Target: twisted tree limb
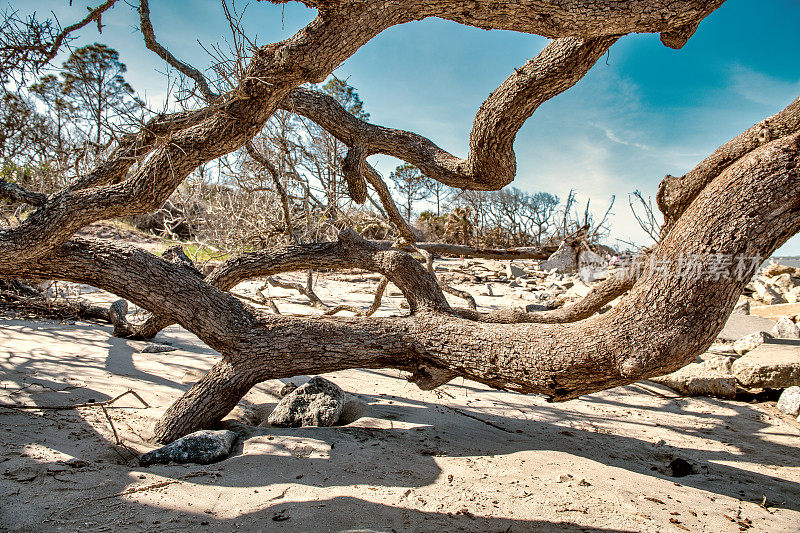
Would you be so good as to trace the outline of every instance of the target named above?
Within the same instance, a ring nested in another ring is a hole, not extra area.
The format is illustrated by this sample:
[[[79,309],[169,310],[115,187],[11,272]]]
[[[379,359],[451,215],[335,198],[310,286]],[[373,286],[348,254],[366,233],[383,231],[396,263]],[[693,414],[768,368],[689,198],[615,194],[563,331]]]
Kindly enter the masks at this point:
[[[29,204],[35,206],[40,206],[44,204],[48,198],[46,194],[30,191],[16,184],[0,179],[0,198],[4,198],[12,202],[17,202]]]
[[[660,183],[656,198],[659,208],[664,215],[665,221],[661,232],[662,236],[667,233],[690,204],[710,182],[729,166],[755,149],[771,141],[800,130],[800,96],[783,110],[759,122],[718,148],[708,157],[686,174],[680,177],[668,175]]]
[[[537,105],[577,82],[619,35],[639,31],[660,32],[668,44],[680,45],[702,19],[721,4],[721,0],[635,0],[628,2],[544,2],[537,0],[502,3],[478,0],[466,11],[461,3],[429,1],[357,2],[306,2],[319,8],[319,16],[291,38],[255,50],[239,87],[189,116],[192,120],[160,137],[143,130],[79,186],[53,194],[19,226],[0,230],[0,275],[65,279],[97,286],[176,321],[223,355],[213,369],[169,409],[156,428],[157,438],[165,443],[221,419],[253,385],[266,379],[350,368],[392,367],[412,371],[412,380],[424,387],[436,386],[457,374],[502,389],[543,393],[558,401],[663,373],[687,364],[711,343],[742,289],[742,280],[702,279],[688,287],[679,277],[646,272],[612,311],[570,324],[497,324],[464,320],[450,308],[435,278],[406,253],[371,244],[346,231],[337,242],[287,248],[276,254],[246,254],[228,263],[205,280],[181,261],[171,261],[136,249],[71,238],[76,230],[93,221],[157,209],[197,166],[243,147],[302,83],[318,83],[378,33],[394,25],[434,16],[476,26],[536,33],[557,39],[533,60],[510,76],[477,113],[467,160],[458,159],[419,136],[386,128],[374,130],[343,120],[340,135],[369,133],[345,142],[362,150],[353,155],[352,189],[358,197],[358,174],[369,173],[361,160],[369,153],[399,153],[432,177],[449,184],[477,189],[499,188],[513,178],[513,136]],[[768,254],[800,229],[800,180],[797,175],[798,140],[795,134],[761,146],[725,169],[699,193],[653,253],[659,259],[675,258],[680,252],[709,257],[713,254]],[[383,318],[288,317],[263,314],[220,289],[233,281],[287,268],[361,268],[381,273],[398,285],[410,304],[410,316]]]
[[[680,276],[652,270],[644,272],[626,296],[609,312],[570,324],[506,324],[469,322],[453,314],[430,272],[401,251],[381,248],[345,231],[338,242],[318,245],[314,263],[364,268],[383,273],[399,286],[412,306],[411,316],[383,318],[286,317],[262,314],[200,279],[184,267],[130,247],[114,246],[74,238],[28,268],[30,275],[88,283],[118,294],[143,307],[170,315],[223,355],[219,363],[168,411],[157,427],[157,438],[166,442],[220,419],[253,384],[266,379],[352,368],[394,367],[409,370],[426,386],[456,374],[497,387],[523,392],[539,392],[560,400],[662,374],[683,366],[710,345],[736,302],[746,280],[729,277],[702,277],[687,285]],[[655,259],[667,261],[683,253],[698,254],[710,261],[717,254],[767,256],[800,229],[800,133],[766,144],[727,169],[699,195],[668,235],[652,252]],[[304,252],[295,246],[294,253],[284,256],[289,262],[299,263]],[[10,274],[0,265],[0,275]]]
[[[69,34],[82,28],[87,25],[92,21],[96,22],[97,26],[98,32],[102,33],[102,14],[113,6],[117,0],[108,0],[95,8],[88,8],[89,12],[85,18],[78,22],[70,25],[63,29],[56,37],[48,50],[41,64],[45,64],[54,59]]]
[[[517,132],[539,105],[571,87],[580,80],[618,37],[605,37],[582,39],[568,37],[552,41],[533,59],[518,69],[497,88],[481,106],[475,118],[470,138],[470,155],[464,160],[442,149],[426,138],[411,132],[392,129],[366,122],[350,114],[334,99],[328,95],[302,88],[294,89],[280,105],[283,109],[309,118],[351,148],[345,161],[346,177],[351,191],[361,191],[362,184],[367,178],[366,157],[379,153],[393,156],[415,165],[427,176],[450,186],[478,190],[495,190],[513,181],[516,170],[513,143]]]
[[[179,60],[157,41],[150,18],[149,0],[139,0],[140,28],[147,48],[155,53],[173,67],[180,72],[194,81],[198,89],[207,102],[212,102],[218,98],[218,95],[212,91],[206,79],[199,70],[192,66]]]

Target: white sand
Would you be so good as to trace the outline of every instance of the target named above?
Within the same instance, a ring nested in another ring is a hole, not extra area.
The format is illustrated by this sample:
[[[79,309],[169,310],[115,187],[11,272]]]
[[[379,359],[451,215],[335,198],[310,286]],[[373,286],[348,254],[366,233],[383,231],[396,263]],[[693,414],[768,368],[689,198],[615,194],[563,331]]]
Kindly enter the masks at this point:
[[[116,441],[109,423],[98,407],[58,411],[0,409],[0,528],[12,531],[688,531],[735,532],[742,528],[768,532],[800,531],[800,424],[778,412],[773,403],[752,404],[707,398],[681,398],[668,389],[648,382],[619,388],[561,404],[548,404],[540,397],[495,391],[461,378],[433,392],[420,391],[394,371],[349,371],[325,375],[369,405],[366,416],[345,427],[292,429],[250,428],[233,456],[218,464],[140,468]],[[181,349],[169,353],[138,354],[144,343],[112,338],[110,328],[84,323],[69,324],[0,320],[0,402],[33,405],[57,405],[106,400],[132,388],[153,407],[144,409],[129,395],[108,410],[121,442],[139,454],[152,448],[152,426],[165,408],[189,387],[184,382],[213,365],[217,354],[175,325],[157,337]],[[317,292],[324,301],[368,305],[375,280],[358,284],[321,280]],[[270,381],[255,388],[245,399],[267,410],[282,383]],[[272,288],[282,312],[309,312],[298,294]],[[663,472],[672,458],[683,458],[696,466],[697,474],[674,479]],[[477,298],[483,309],[527,303],[512,296]],[[403,298],[392,297],[380,314],[397,313]],[[243,284],[236,291],[251,290],[255,284]]]

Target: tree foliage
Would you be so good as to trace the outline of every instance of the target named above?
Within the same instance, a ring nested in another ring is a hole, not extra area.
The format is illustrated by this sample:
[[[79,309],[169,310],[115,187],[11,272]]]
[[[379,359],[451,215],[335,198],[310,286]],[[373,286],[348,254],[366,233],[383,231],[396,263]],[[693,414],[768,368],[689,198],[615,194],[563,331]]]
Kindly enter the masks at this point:
[[[114,127],[127,120],[132,120],[136,111],[144,105],[135,95],[134,90],[124,77],[127,67],[121,62],[117,51],[102,44],[97,43],[76,49],[62,65],[62,95],[79,113],[79,118],[86,126],[86,134],[97,146],[101,146],[113,133]]]

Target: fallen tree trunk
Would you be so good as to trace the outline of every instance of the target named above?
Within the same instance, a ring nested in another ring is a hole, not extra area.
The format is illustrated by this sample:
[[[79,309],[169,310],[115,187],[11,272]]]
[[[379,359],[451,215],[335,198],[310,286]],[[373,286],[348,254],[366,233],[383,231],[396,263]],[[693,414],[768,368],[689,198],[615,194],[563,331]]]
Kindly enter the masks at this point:
[[[541,260],[548,259],[552,253],[556,251],[557,246],[530,247],[520,247],[504,249],[488,248],[482,248],[464,245],[430,242],[415,242],[414,247],[442,256],[503,260],[524,259]],[[387,246],[391,246],[393,241],[374,241],[375,243]]]
[[[315,19],[289,39],[254,49],[237,87],[222,96],[210,95],[207,108],[154,117],[137,135],[125,136],[109,159],[67,189],[45,196],[0,181],[0,196],[38,206],[35,212],[14,228],[0,229],[0,276],[62,279],[95,285],[180,324],[222,355],[210,372],[168,409],[156,428],[156,438],[165,443],[221,419],[255,383],[268,379],[354,368],[398,368],[411,372],[411,381],[431,389],[459,375],[498,388],[546,395],[556,402],[665,373],[689,363],[716,338],[749,276],[730,274],[734,260],[764,258],[800,230],[800,178],[798,174],[798,135],[791,119],[755,143],[749,133],[696,176],[664,190],[670,227],[632,284],[608,282],[580,307],[562,311],[571,319],[586,316],[610,296],[628,291],[611,311],[570,323],[506,323],[493,317],[451,309],[434,275],[408,254],[367,242],[346,231],[337,242],[300,245],[273,252],[245,254],[226,263],[206,279],[178,256],[161,258],[138,249],[72,237],[77,230],[93,221],[156,210],[196,167],[245,146],[279,107],[294,106],[349,146],[343,174],[354,200],[364,200],[367,182],[385,195],[387,190],[365,161],[371,153],[397,155],[444,184],[477,190],[496,190],[513,180],[517,168],[512,146],[518,130],[539,105],[575,84],[622,34],[657,31],[666,45],[680,48],[706,16],[722,4],[722,0],[639,0],[628,2],[517,2],[497,9],[495,2],[475,1],[468,11],[458,2],[400,2],[306,2],[320,11]],[[427,17],[438,17],[480,27],[536,33],[556,39],[509,76],[485,101],[475,116],[467,158],[455,157],[420,135],[353,120],[326,99],[297,88],[306,83],[321,83],[342,62],[386,28]],[[381,318],[290,317],[265,314],[224,291],[237,281],[267,273],[309,268],[359,268],[381,273],[401,289],[410,305],[409,316]],[[448,247],[428,252],[510,259],[509,253]],[[149,24],[142,24],[150,47],[158,50]],[[183,68],[191,77],[202,78],[200,71]],[[517,250],[517,258],[540,252]],[[149,14],[145,2],[139,15]]]
[[[221,419],[254,384],[262,380],[354,368],[398,368],[412,372],[411,380],[429,388],[460,375],[501,389],[540,393],[557,401],[667,373],[689,363],[712,343],[747,281],[746,277],[702,275],[687,282],[678,272],[647,268],[614,310],[571,324],[504,324],[475,322],[458,317],[448,305],[432,275],[408,254],[370,244],[351,233],[343,233],[339,242],[308,245],[306,257],[332,268],[357,267],[383,273],[401,289],[412,307],[410,316],[385,318],[288,317],[263,314],[206,282],[181,263],[168,262],[141,250],[73,239],[27,269],[31,275],[65,279],[91,284],[118,294],[141,306],[172,317],[222,354],[221,362],[167,411],[157,428],[156,437],[164,443]],[[797,171],[800,144],[797,133],[761,147],[723,172],[694,200],[666,238],[652,252],[653,261],[674,266],[681,253],[694,255],[702,266],[710,268],[715,257],[766,257],[800,229],[800,178]],[[247,268],[252,272],[264,267],[254,255],[244,254],[237,270],[228,269],[228,284]],[[283,262],[296,268],[309,267],[295,252]]]

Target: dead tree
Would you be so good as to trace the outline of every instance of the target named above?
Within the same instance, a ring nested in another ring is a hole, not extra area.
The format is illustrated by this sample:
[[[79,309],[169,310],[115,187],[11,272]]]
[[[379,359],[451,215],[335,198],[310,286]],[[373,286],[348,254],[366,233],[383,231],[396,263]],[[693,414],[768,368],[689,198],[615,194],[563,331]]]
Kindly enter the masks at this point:
[[[718,275],[687,280],[674,270],[650,268],[632,277],[600,283],[580,306],[547,314],[521,313],[502,322],[450,308],[433,276],[407,253],[368,242],[345,230],[335,242],[290,245],[271,251],[245,253],[224,263],[205,279],[189,265],[131,247],[73,237],[77,230],[93,221],[156,210],[197,166],[240,148],[258,133],[275,110],[281,108],[305,115],[349,146],[344,173],[352,199],[364,202],[368,183],[375,184],[366,157],[378,153],[390,154],[418,167],[425,175],[454,187],[491,191],[511,182],[515,176],[514,135],[537,106],[575,84],[622,34],[657,31],[665,45],[680,49],[700,24],[724,0],[661,0],[546,2],[530,0],[503,3],[475,0],[466,10],[460,1],[303,1],[318,10],[318,17],[289,39],[254,49],[237,87],[221,95],[212,95],[194,69],[181,70],[195,80],[209,103],[198,109],[153,117],[139,132],[121,138],[115,150],[94,171],[63,190],[44,196],[2,186],[2,196],[38,205],[34,213],[16,227],[0,229],[0,276],[67,280],[95,285],[180,324],[222,355],[214,367],[167,411],[156,427],[156,438],[164,443],[221,419],[253,385],[263,380],[353,368],[396,368],[410,371],[410,380],[429,390],[459,375],[500,389],[544,394],[556,402],[665,373],[687,364],[712,343],[742,291],[747,277]],[[420,135],[362,122],[326,97],[299,85],[323,82],[336,67],[384,29],[431,16],[469,25],[537,34],[553,39],[536,58],[517,68],[479,108],[470,137],[470,154],[464,159],[453,156]],[[742,134],[682,178],[666,178],[657,200],[667,222],[650,258],[668,266],[687,254],[706,267],[717,257],[766,257],[800,229],[800,197],[798,107],[799,102]],[[295,317],[263,314],[223,290],[242,280],[291,270],[356,268],[382,273],[400,288],[409,303],[410,314],[396,317]],[[593,314],[614,297],[625,294],[609,312]],[[145,1],[140,2],[142,18],[149,16]]]

